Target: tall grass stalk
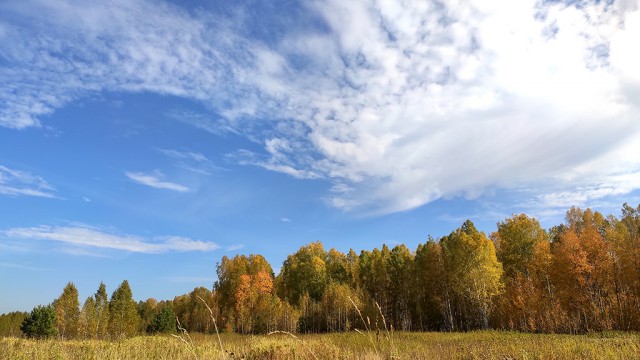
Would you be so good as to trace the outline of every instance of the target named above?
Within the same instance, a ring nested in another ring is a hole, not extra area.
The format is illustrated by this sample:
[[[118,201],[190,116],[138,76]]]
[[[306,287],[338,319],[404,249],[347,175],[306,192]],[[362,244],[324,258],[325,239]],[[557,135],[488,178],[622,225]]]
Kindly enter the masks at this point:
[[[187,345],[187,349],[193,354],[196,360],[200,360],[199,359],[195,350],[195,346],[191,337],[185,328],[182,327],[178,317],[176,317],[177,326],[179,331],[180,331],[180,335],[171,334],[171,336],[175,337],[183,342]]]
[[[367,336],[372,344],[376,353],[377,356],[379,356],[377,345],[373,338],[371,331],[370,324],[369,322],[369,326],[365,321],[363,316],[360,310],[350,296],[348,298],[356,310],[363,323],[365,328],[367,332]],[[356,329],[355,329],[358,333],[362,334],[362,332],[361,332]]]
[[[219,331],[217,327],[217,323],[215,318],[211,309],[205,301],[204,299],[203,299],[199,296],[197,296],[204,304],[208,310],[210,314],[210,316],[213,321],[214,326],[219,344],[222,353],[225,354],[225,353],[220,336]]]

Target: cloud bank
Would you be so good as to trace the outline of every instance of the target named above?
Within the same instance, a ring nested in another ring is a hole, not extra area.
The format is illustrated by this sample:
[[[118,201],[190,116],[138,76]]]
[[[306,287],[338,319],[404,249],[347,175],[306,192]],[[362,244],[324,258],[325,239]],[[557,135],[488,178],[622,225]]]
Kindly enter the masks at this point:
[[[640,52],[636,49],[640,33],[640,13],[637,1],[598,2],[526,1],[503,2],[318,0],[298,5],[301,23],[271,22],[269,39],[256,37],[251,25],[276,14],[252,13],[240,5],[225,17],[215,13],[191,12],[163,2],[117,0],[106,2],[47,1],[3,2],[0,38],[0,76],[7,80],[0,87],[0,125],[17,129],[40,126],[42,117],[88,94],[101,91],[152,92],[199,100],[219,115],[214,120],[186,114],[181,121],[215,134],[236,132],[264,145],[261,153],[239,149],[228,158],[304,179],[324,179],[333,184],[326,201],[336,208],[382,214],[412,209],[437,199],[458,196],[474,198],[497,188],[526,194],[538,206],[555,206],[628,193],[640,189]],[[147,185],[180,191],[187,189],[141,173],[127,173],[131,179]]]

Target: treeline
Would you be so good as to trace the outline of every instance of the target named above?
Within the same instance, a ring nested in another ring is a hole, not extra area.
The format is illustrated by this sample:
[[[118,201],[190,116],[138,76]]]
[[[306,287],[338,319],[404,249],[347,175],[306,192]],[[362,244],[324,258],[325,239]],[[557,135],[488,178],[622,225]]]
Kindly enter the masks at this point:
[[[269,264],[260,255],[224,257],[218,265],[218,281],[213,288],[220,315],[220,327],[242,333],[266,332],[281,329],[304,332],[344,331],[359,328],[423,331],[463,331],[488,328],[534,332],[580,333],[609,330],[640,330],[640,209],[624,204],[621,218],[573,207],[567,212],[565,223],[545,231],[536,219],[523,214],[510,217],[497,224],[497,230],[488,236],[480,231],[468,220],[452,233],[437,240],[431,238],[412,251],[403,245],[344,254],[334,249],[326,251],[320,242],[310,243],[285,259],[279,276],[274,276]]]
[[[20,336],[21,334],[20,326],[24,320],[29,314],[25,312],[11,312],[9,313],[0,315],[0,336]]]
[[[241,333],[264,333],[276,330],[295,332],[326,332],[359,329],[387,329],[421,331],[461,331],[492,328],[536,332],[580,333],[609,330],[640,330],[640,209],[624,204],[621,218],[573,207],[566,213],[566,222],[545,231],[536,219],[523,215],[515,215],[498,223],[496,231],[488,235],[477,230],[471,221],[465,221],[460,228],[437,240],[432,238],[412,251],[404,245],[343,253],[334,249],[326,251],[320,241],[305,245],[285,259],[279,275],[275,275],[270,264],[260,255],[225,257],[217,265],[218,280],[211,291],[202,287],[168,301],[149,300],[135,304],[126,281],[107,299],[104,283],[80,308],[75,287],[70,283],[50,307],[54,315],[56,334],[66,338],[116,338],[148,332],[175,331],[177,322],[187,331],[212,333],[216,329]],[[0,316],[0,325],[0,330],[15,335],[15,319],[26,314]]]
[[[152,298],[135,303],[129,283],[125,279],[109,298],[104,282],[100,284],[94,295],[87,298],[81,307],[79,303],[78,291],[74,283],[68,283],[58,298],[48,305],[35,307],[30,313],[16,312],[0,315],[0,336],[19,336],[23,334],[28,337],[40,338],[57,337],[65,339],[119,339],[146,333],[173,333],[180,327],[191,332],[211,333],[214,329],[212,313],[209,309],[215,309],[213,293],[204,287],[196,288],[190,294],[178,296],[172,300],[159,302]]]

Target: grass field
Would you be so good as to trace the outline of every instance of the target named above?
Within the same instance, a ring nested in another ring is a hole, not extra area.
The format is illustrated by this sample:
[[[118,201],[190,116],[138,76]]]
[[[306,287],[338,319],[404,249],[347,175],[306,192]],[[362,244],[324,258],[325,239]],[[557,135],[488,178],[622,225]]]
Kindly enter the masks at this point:
[[[275,334],[267,336],[246,336],[222,333],[221,338],[224,353],[221,349],[216,336],[193,334],[191,339],[182,340],[168,336],[144,336],[120,341],[74,340],[70,341],[52,340],[30,340],[14,338],[0,338],[0,358],[7,359],[219,359],[438,359],[640,359],[640,333],[611,333],[584,335],[547,335],[486,331],[466,333],[395,333],[389,340],[382,333],[378,341],[375,334],[345,333],[294,336],[287,334]]]

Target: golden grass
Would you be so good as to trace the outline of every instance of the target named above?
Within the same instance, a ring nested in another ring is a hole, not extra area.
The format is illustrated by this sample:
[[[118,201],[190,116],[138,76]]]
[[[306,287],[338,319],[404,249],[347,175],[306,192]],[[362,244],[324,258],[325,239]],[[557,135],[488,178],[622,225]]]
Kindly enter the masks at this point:
[[[311,359],[315,357],[322,359],[497,359],[640,359],[640,334],[619,332],[587,335],[553,335],[490,331],[464,333],[412,333],[394,332],[392,342],[384,337],[373,347],[368,337],[358,332],[311,335],[299,335],[294,338],[286,334],[277,334],[256,336],[229,334],[220,334],[220,340],[224,346],[224,353],[220,348],[216,335],[191,334],[192,347],[171,336],[143,336],[120,341],[78,340],[31,340],[16,338],[0,338],[0,359],[201,359]]]

